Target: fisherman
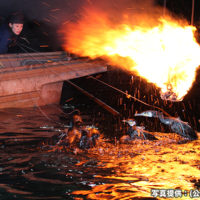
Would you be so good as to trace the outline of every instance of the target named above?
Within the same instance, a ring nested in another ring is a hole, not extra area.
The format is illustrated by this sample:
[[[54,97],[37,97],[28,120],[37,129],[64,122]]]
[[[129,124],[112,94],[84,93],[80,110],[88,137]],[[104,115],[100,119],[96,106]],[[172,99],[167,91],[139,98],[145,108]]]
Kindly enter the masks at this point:
[[[17,44],[19,40],[23,40],[23,42],[29,43],[27,39],[21,36],[22,31],[24,26],[24,15],[20,12],[16,12],[12,14],[11,14],[8,20],[8,22],[3,24],[0,28],[0,54],[9,53],[15,53],[11,51],[13,51],[13,48],[16,48]]]

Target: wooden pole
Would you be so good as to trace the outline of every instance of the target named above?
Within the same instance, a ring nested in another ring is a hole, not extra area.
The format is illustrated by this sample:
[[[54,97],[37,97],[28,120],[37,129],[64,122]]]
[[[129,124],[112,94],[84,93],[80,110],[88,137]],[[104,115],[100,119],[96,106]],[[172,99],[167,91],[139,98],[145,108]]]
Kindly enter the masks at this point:
[[[105,109],[115,116],[121,115],[120,114],[120,113],[108,105],[104,102],[99,99],[86,91],[75,84],[68,80],[65,81],[67,82],[73,86],[87,96],[98,104]]]
[[[191,25],[193,25],[194,21],[194,10],[195,0],[192,0],[192,7],[191,20]]]
[[[164,0],[163,11],[163,15],[165,18],[166,10],[166,1],[168,0]]]

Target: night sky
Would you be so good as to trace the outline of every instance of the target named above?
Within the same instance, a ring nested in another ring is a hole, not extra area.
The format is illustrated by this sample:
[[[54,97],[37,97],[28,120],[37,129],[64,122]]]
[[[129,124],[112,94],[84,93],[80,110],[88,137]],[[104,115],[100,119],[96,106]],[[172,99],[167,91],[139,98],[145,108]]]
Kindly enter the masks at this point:
[[[153,12],[154,5],[162,7],[160,10],[162,14],[164,0],[108,0],[56,0],[36,0],[32,1],[28,0],[1,0],[0,7],[0,22],[3,22],[10,13],[17,11],[22,11],[25,15],[26,18],[29,23],[29,30],[30,28],[34,31],[39,28],[41,30],[39,34],[40,35],[44,34],[43,37],[48,37],[51,42],[60,39],[57,36],[57,32],[62,24],[77,20],[80,16],[82,11],[85,7],[92,6],[96,7],[110,13],[113,19],[120,17],[120,13],[124,10],[128,10],[129,13],[134,12],[143,12],[145,9],[148,12]],[[191,14],[192,0],[166,0],[167,8],[174,14],[186,19],[190,22],[191,20]],[[200,8],[200,0],[195,0],[195,7],[194,24],[198,26],[200,25]],[[32,23],[30,26],[30,21]],[[59,46],[59,44],[56,45]]]
[[[190,22],[191,21],[192,7],[192,0],[166,0],[166,5],[169,10],[177,15],[186,19]],[[195,5],[194,8],[194,24],[199,25],[200,17],[200,0],[194,0]],[[162,6],[164,2],[164,0],[156,0],[156,3]]]
[[[113,8],[119,11],[124,8],[135,7],[139,10],[141,8],[147,7],[152,4],[163,6],[164,0],[145,0],[141,1],[135,0],[109,0],[104,1],[92,0],[36,0],[32,1],[28,0],[1,0],[0,7],[0,17],[4,17],[8,15],[13,11],[20,10],[25,13],[25,14],[29,20],[35,19],[41,21],[50,22],[53,24],[58,24],[66,20],[73,20],[78,16],[79,12],[83,7],[91,4],[95,4],[96,6],[103,7],[107,9]],[[171,11],[189,20],[190,22],[191,14],[192,0],[166,0],[167,4],[167,8]],[[199,12],[200,0],[195,0],[195,21],[197,24],[200,17]],[[142,2],[142,3],[138,9],[138,2]],[[123,1],[123,6],[121,5]]]
[[[89,5],[95,5],[95,7],[100,7],[106,11],[111,9],[121,12],[124,6],[124,8],[134,7],[134,3],[137,10],[138,6],[137,0],[109,0],[111,1],[103,0],[100,1],[96,0],[36,0],[32,1],[28,0],[1,0],[0,7],[0,16],[4,18],[11,13],[17,11],[22,11],[26,16],[28,20],[33,20],[44,21],[45,23],[58,24],[68,20],[72,21],[79,17],[80,11]],[[152,0],[146,0],[142,2],[146,2],[151,2],[147,4],[151,4]],[[142,3],[141,7],[145,6],[145,3]]]

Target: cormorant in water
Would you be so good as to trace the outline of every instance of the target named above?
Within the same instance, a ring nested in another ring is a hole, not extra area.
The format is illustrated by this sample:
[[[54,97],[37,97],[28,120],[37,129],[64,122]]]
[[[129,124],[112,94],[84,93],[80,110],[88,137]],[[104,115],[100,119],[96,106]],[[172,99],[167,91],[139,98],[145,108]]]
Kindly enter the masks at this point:
[[[157,140],[157,138],[151,134],[150,135],[147,131],[143,130],[146,128],[142,126],[136,126],[136,121],[132,119],[126,119],[128,120],[123,120],[123,122],[127,123],[129,126],[127,133],[129,135],[125,135],[120,138],[120,140],[122,143],[131,141],[135,139],[156,140]]]
[[[96,145],[96,141],[99,137],[100,133],[96,127],[92,126],[85,126],[83,123],[82,117],[78,114],[74,114],[76,115],[73,115],[72,120],[70,123],[70,128],[65,130],[65,134],[61,139],[61,141],[59,141],[59,144],[63,144],[70,147],[71,148],[75,148],[77,147],[83,149],[87,149],[95,146]]]
[[[135,114],[134,116],[139,116],[150,117],[159,118],[160,122],[169,126],[170,126],[171,130],[176,133],[190,140],[194,140],[198,138],[197,134],[196,133],[191,127],[188,123],[183,121],[178,118],[170,117],[165,117],[162,112],[151,110],[147,110],[149,111],[143,111],[145,112]]]

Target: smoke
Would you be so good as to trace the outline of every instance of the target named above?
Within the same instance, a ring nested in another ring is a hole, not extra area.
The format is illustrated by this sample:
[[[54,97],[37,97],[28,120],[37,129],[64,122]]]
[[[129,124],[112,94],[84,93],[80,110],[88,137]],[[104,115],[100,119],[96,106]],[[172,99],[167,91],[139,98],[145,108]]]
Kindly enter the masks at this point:
[[[85,1],[85,5],[82,6],[82,11],[81,9],[80,17],[83,18],[89,14],[89,13],[94,12],[103,14],[112,24],[118,24],[123,22],[126,23],[135,25],[139,25],[142,23],[151,24],[151,20],[153,20],[152,24],[155,24],[155,20],[158,20],[161,15],[163,15],[163,9],[157,6],[154,0],[144,0],[140,1],[136,0],[109,0],[111,1],[104,0],[98,1],[100,0],[87,0],[89,1]]]
[[[81,6],[76,14],[77,18],[73,20],[66,21],[60,31],[63,43],[63,48],[67,51],[71,51],[72,49],[76,49],[77,44],[83,44],[83,41],[87,41],[89,37],[100,36],[107,33],[105,32],[109,30],[114,30],[121,29],[123,25],[128,25],[129,27],[134,29],[136,26],[150,28],[160,23],[160,17],[163,16],[163,9],[156,4],[154,0],[145,0],[141,1],[135,0],[109,0],[111,1],[103,0],[87,0]],[[167,13],[167,11],[164,12]],[[80,52],[83,53],[83,51]]]

